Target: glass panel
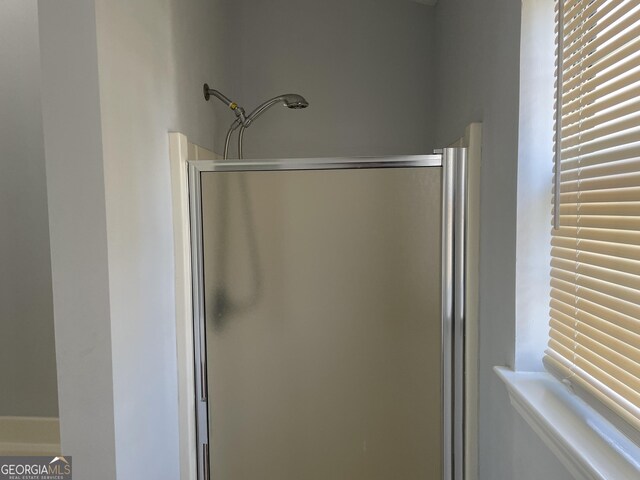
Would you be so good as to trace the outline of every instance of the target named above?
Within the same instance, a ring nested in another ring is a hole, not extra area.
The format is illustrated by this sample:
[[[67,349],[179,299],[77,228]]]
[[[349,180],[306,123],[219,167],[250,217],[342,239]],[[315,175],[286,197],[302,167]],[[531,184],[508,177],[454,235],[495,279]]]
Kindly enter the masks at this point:
[[[441,478],[441,209],[441,168],[413,168],[270,172],[206,172],[202,174],[205,300],[209,397],[211,478],[215,480],[431,480]]]

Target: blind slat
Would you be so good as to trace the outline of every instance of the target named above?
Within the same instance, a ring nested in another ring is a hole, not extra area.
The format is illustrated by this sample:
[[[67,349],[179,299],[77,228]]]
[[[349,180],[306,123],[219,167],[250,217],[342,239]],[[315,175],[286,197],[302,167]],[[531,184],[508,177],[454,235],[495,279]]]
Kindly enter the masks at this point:
[[[635,172],[632,174],[628,174],[612,176],[593,178],[581,180],[562,182],[561,191],[565,192],[595,190],[634,187],[640,186],[640,172]]]
[[[561,194],[561,203],[577,203],[578,201],[583,204],[591,203],[622,202],[635,202],[640,201],[640,187],[638,188],[630,187],[632,188],[595,190],[584,192],[567,192]]]
[[[621,244],[640,245],[640,232],[603,229],[588,228],[568,227],[561,227],[560,229],[554,232],[555,237],[560,237],[575,238],[604,241]]]
[[[627,273],[633,275],[640,276],[640,262],[637,261],[588,252],[580,252],[580,263],[607,268],[621,272]],[[552,247],[551,252],[553,258],[560,258],[576,262],[577,251],[573,249],[558,247]]]
[[[612,229],[627,230],[634,231],[640,231],[640,218],[636,217],[591,216],[561,215],[561,226],[573,226]]]
[[[565,160],[561,163],[562,169],[561,167],[562,172],[593,166],[601,165],[606,163],[629,160],[632,160],[640,157],[640,145],[627,145],[603,152],[586,155],[581,155],[577,158]]]
[[[622,216],[635,218],[635,214],[639,211],[640,203],[636,202],[616,202],[594,203],[582,203],[579,199],[578,203],[565,203],[561,204],[560,211],[562,215],[581,215],[582,217],[591,215],[600,216],[607,216],[618,217]]]

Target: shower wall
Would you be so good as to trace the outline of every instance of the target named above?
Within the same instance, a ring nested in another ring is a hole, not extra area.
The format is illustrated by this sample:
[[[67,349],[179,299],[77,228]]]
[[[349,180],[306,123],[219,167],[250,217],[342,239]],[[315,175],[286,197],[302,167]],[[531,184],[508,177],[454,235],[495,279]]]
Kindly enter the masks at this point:
[[[303,111],[292,112],[280,107],[273,108],[245,133],[244,156],[258,158],[431,153],[434,146],[434,117],[432,105],[434,44],[434,8],[412,2],[392,0],[274,0],[269,2],[249,0],[219,0],[222,4],[232,2],[222,13],[228,20],[223,32],[217,32],[220,40],[214,50],[217,66],[210,83],[231,96],[248,110],[277,94],[288,92],[300,93],[310,101],[310,107]],[[226,127],[235,118],[221,104],[216,106],[216,151],[221,151]]]

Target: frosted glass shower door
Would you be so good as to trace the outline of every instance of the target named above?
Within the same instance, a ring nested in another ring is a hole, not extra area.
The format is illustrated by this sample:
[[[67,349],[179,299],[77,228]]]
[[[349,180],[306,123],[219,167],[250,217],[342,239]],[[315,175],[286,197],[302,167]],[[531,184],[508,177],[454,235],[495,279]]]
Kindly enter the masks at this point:
[[[206,365],[203,397],[207,399],[208,475],[213,480],[429,480],[442,479],[443,420],[442,327],[442,169],[438,167],[322,170],[207,172],[200,173],[204,338]]]

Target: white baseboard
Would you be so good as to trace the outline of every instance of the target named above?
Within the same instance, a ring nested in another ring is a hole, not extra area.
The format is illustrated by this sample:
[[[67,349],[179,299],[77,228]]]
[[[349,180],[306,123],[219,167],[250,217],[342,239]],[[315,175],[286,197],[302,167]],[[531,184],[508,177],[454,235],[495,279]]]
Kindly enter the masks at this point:
[[[0,455],[40,455],[47,456],[60,454],[60,443],[59,422],[59,418],[39,417],[27,417],[5,416],[0,418]]]

